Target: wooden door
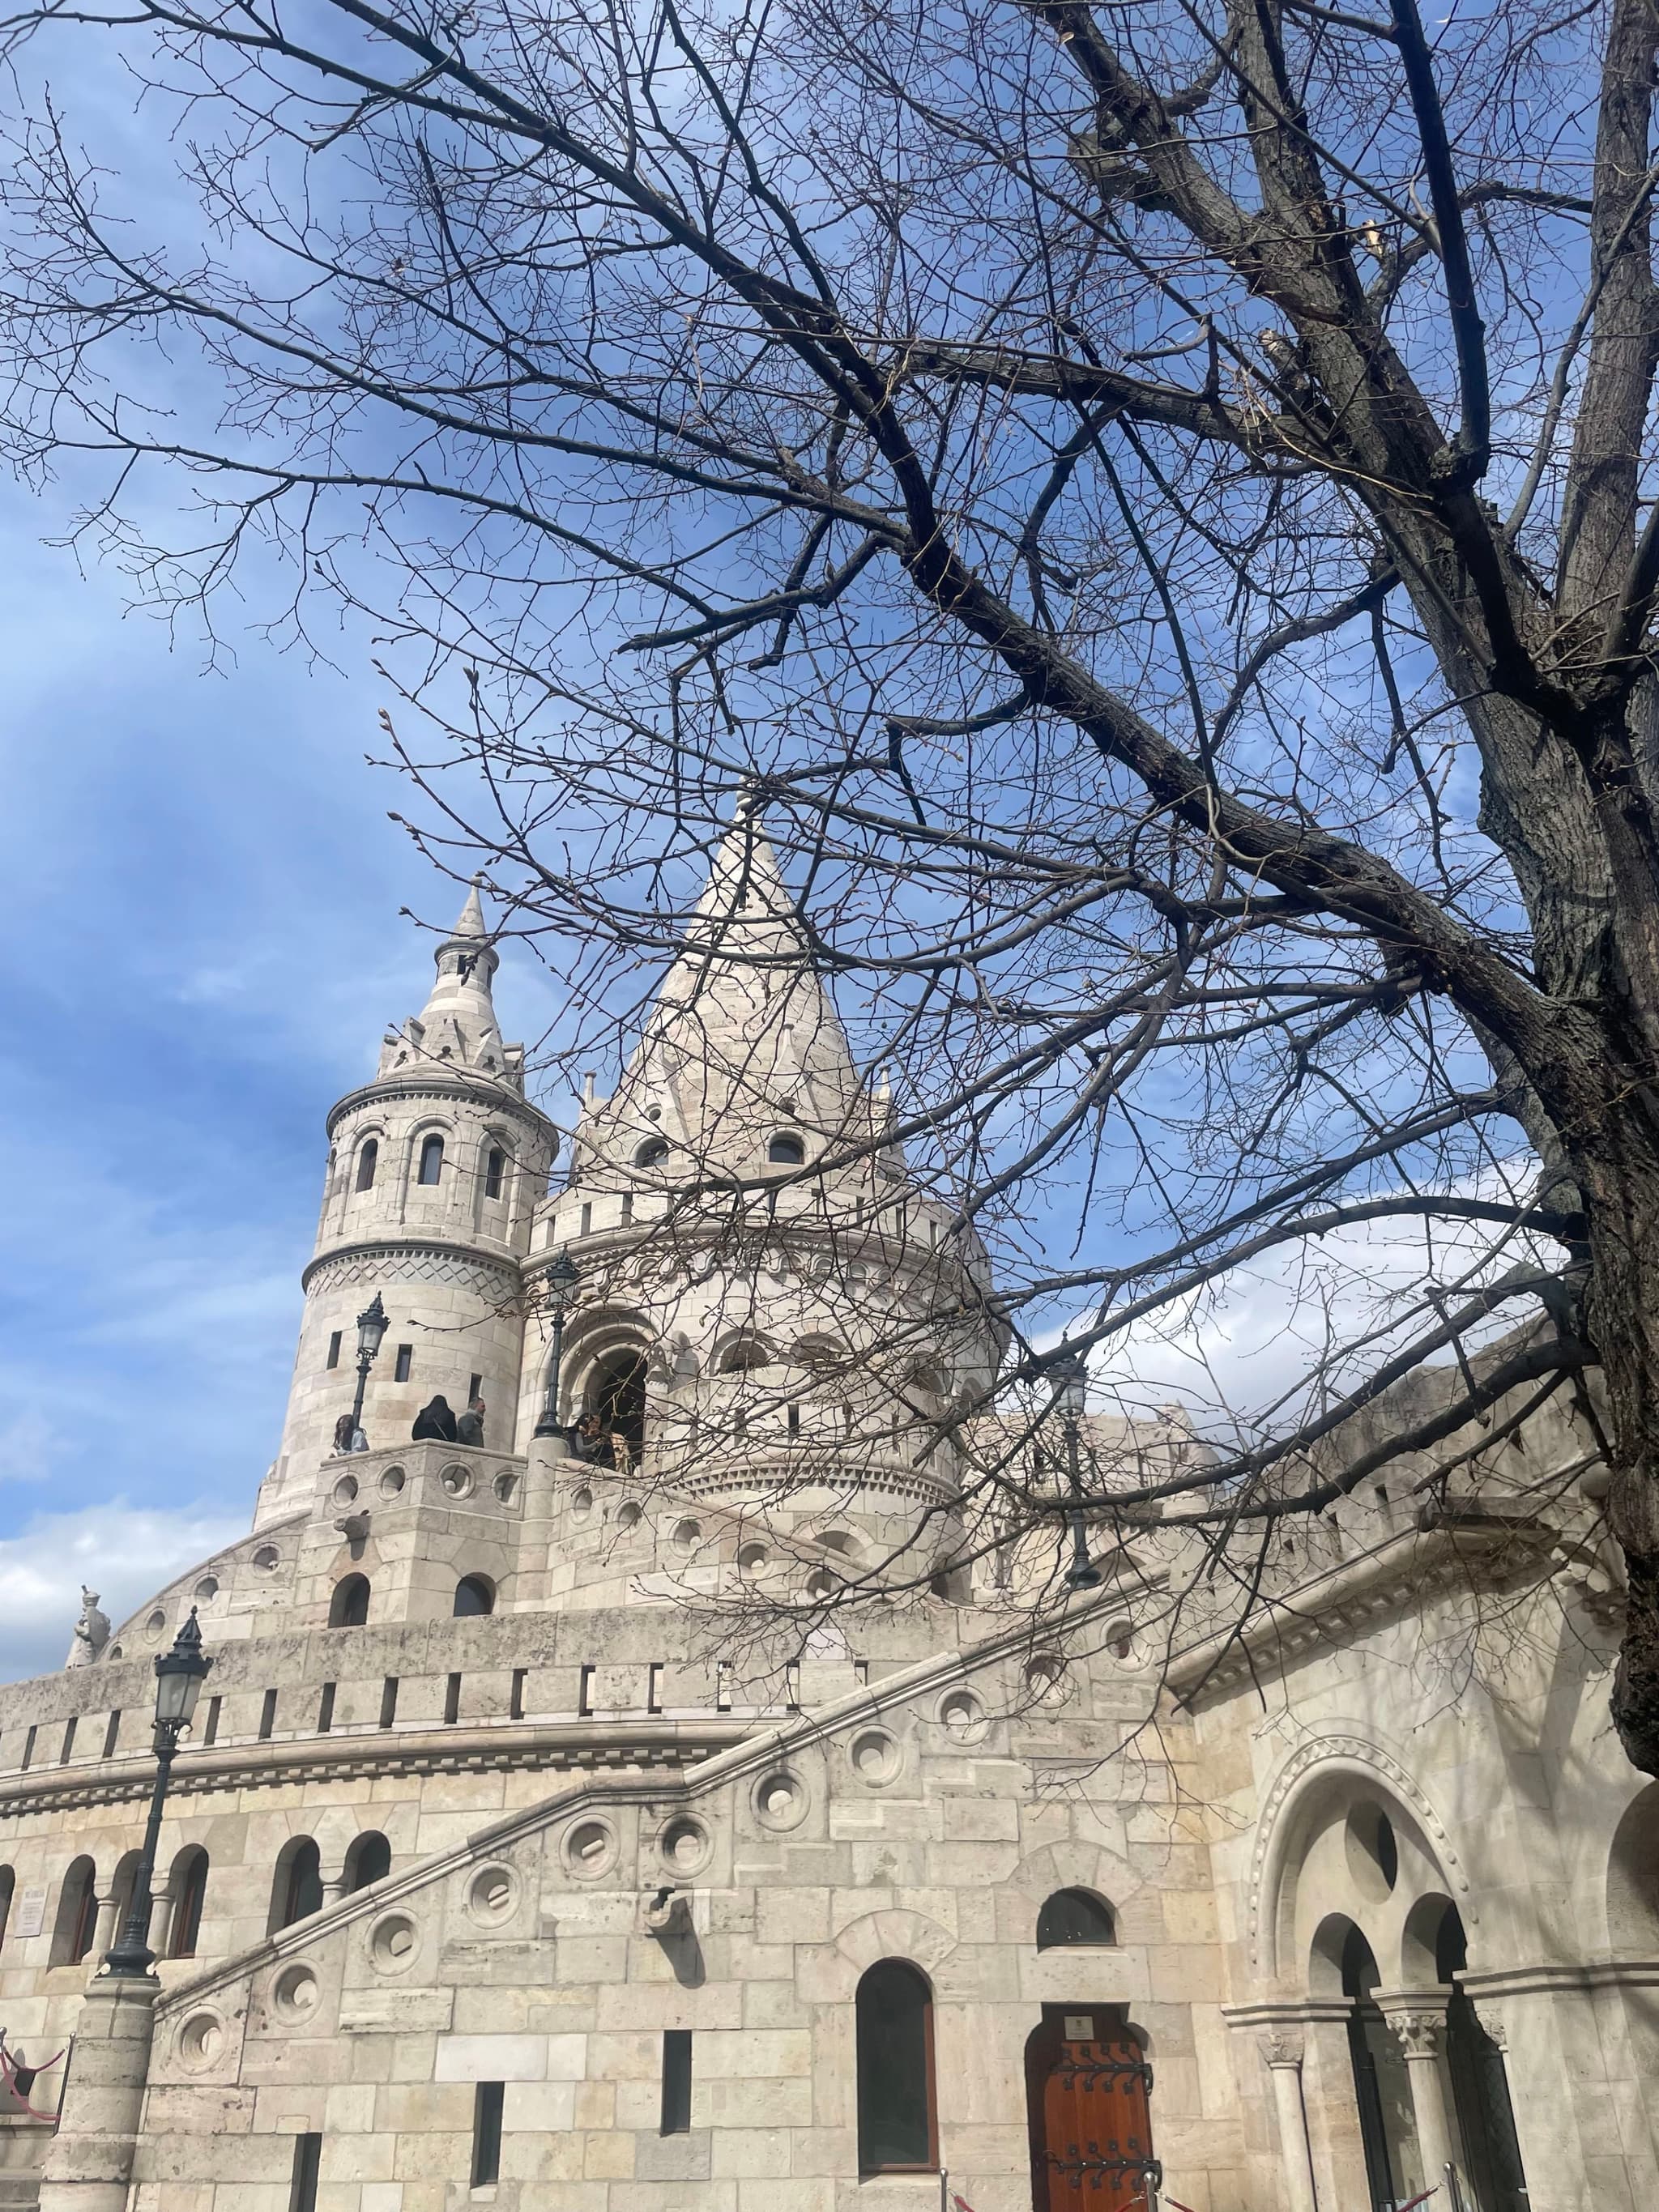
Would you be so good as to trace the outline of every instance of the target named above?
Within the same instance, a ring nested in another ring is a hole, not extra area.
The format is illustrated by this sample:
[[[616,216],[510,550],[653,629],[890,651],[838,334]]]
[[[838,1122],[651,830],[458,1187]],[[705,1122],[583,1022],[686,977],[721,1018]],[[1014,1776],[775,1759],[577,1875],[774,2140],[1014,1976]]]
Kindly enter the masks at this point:
[[[1035,2212],[1147,2212],[1162,2175],[1152,2156],[1149,2105],[1152,2073],[1143,2050],[1112,2008],[1045,2008],[1045,2019],[1027,2042],[1026,2068]]]

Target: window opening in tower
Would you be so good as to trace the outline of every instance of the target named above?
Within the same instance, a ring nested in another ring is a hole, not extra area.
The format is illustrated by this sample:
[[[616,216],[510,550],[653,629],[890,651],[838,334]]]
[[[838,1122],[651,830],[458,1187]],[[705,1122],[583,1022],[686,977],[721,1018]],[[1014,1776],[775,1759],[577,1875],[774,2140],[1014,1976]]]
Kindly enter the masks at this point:
[[[623,1347],[601,1356],[591,1372],[584,1391],[583,1414],[578,1428],[577,1448],[580,1456],[599,1463],[620,1466],[637,1462],[641,1455],[645,1437],[646,1364],[642,1353]]]

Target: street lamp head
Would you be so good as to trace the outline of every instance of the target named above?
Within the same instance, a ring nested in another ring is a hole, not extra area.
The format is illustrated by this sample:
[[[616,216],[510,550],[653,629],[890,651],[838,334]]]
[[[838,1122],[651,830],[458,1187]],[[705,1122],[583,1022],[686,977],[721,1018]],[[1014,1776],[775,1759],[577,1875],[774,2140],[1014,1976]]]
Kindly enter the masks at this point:
[[[568,1303],[581,1279],[580,1271],[569,1255],[568,1248],[562,1248],[542,1277],[544,1292],[549,1304],[556,1312],[562,1310]]]
[[[204,1652],[196,1607],[192,1606],[187,1620],[180,1629],[170,1650],[155,1657],[157,1723],[173,1727],[187,1726],[191,1719],[203,1682],[213,1662]]]
[[[1085,1410],[1088,1377],[1086,1362],[1079,1353],[1067,1353],[1054,1363],[1053,1370],[1059,1385],[1059,1402],[1066,1419],[1074,1420],[1080,1418]]]
[[[370,1304],[357,1318],[357,1339],[360,1355],[367,1361],[372,1361],[376,1356],[389,1325],[389,1318],[384,1310],[380,1296],[377,1291]]]

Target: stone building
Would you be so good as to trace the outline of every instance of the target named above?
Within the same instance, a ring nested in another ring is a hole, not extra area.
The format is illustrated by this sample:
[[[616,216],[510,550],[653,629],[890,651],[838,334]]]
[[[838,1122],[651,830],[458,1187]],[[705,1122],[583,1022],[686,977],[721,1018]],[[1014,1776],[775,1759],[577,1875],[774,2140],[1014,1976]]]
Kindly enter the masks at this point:
[[[1376,1476],[1324,1522],[1285,1537],[1242,1633],[1155,1522],[1086,1528],[1101,1580],[1068,1592],[1042,1539],[1003,1551],[968,1538],[957,1510],[975,1428],[951,1422],[1004,1357],[984,1261],[910,1173],[881,1094],[858,1073],[763,839],[736,830],[612,1096],[591,1090],[556,1188],[559,1133],[525,1097],[523,1054],[501,1040],[489,993],[497,959],[476,893],[443,945],[425,1012],[386,1039],[375,1078],[338,1103],[287,1421],[247,1534],[109,1628],[90,1594],[70,1667],[9,1690],[0,1720],[0,2205],[70,2212],[1385,2212],[1417,2197],[1474,2212],[1646,2212],[1659,2198],[1659,1790],[1626,1768],[1605,1717],[1619,1593],[1600,1535],[1595,1448],[1564,1402],[1442,1442],[1432,1463],[1388,1446],[1419,1423],[1432,1374],[1372,1411]],[[100,1972],[131,1886],[152,1778],[153,1663],[194,1607],[213,1662],[161,1827],[151,1978]],[[1161,1424],[1082,1423],[1097,1466],[1181,1465],[1198,1448],[1175,1414]],[[358,1317],[378,1294],[388,1326],[366,1380],[363,1451],[331,1449],[356,1379]],[[410,1436],[434,1396],[483,1402],[482,1443]]]

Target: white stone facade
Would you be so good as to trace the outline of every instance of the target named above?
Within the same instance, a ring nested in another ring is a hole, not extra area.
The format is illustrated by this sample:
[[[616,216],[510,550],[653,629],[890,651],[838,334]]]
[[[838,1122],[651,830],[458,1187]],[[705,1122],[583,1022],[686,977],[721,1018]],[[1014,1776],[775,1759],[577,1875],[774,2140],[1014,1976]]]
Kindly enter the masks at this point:
[[[957,1406],[984,1387],[1003,1354],[983,1259],[912,1179],[810,967],[763,842],[745,829],[729,842],[691,938],[611,1098],[588,1102],[560,1190],[546,1188],[558,1145],[489,1006],[495,957],[475,896],[440,952],[434,999],[330,1118],[331,1160],[287,1425],[249,1536],[156,1594],[90,1662],[10,1691],[0,1722],[0,2025],[34,2081],[0,2097],[0,2206],[118,2212],[1048,2212],[1059,2202],[1224,2212],[1378,2212],[1433,2185],[1436,2212],[1642,2212],[1659,2198],[1659,1790],[1624,1765],[1605,1714],[1619,1590],[1598,1532],[1595,1456],[1573,1417],[1553,1407],[1467,1462],[1476,1435],[1447,1440],[1448,1475],[1398,1455],[1333,1517],[1292,1539],[1247,1631],[1170,1605],[1191,1563],[1157,1528],[1097,1543],[1107,1579],[1063,1604],[1031,1601],[1041,1550],[956,1563]],[[152,1664],[194,1604],[214,1663],[161,1826],[153,1980],[99,1974],[136,1858],[151,1779]],[[1031,2116],[1052,2085],[1055,2051],[1132,2051],[1152,2066],[1138,2160],[1066,2159]],[[378,1290],[391,1322],[365,1395],[366,1453],[327,1450],[355,1382],[356,1317]],[[414,1413],[439,1390],[459,1409],[475,1376],[489,1410],[482,1447],[410,1438]],[[1096,1425],[1100,1458],[1181,1460],[1197,1447],[1176,1418],[1141,1432]],[[548,1434],[550,1264],[567,1249],[579,1268]],[[894,1601],[833,1602],[900,1540],[915,1554]],[[878,2078],[886,2033],[927,2043],[928,2096],[913,2110],[908,2057]],[[894,1961],[918,2007],[890,2031],[871,1993]],[[572,1449],[582,1418],[617,1438],[611,1464]]]

